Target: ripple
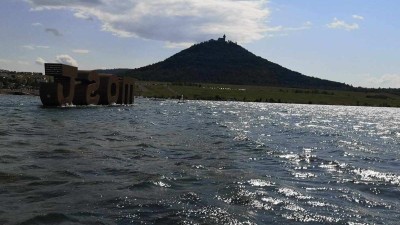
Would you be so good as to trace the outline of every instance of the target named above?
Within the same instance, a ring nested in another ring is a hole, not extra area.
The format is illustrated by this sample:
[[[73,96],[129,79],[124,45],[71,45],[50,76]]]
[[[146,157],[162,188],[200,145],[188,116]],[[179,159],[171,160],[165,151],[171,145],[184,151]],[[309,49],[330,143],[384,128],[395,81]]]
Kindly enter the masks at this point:
[[[372,182],[370,183],[377,182],[381,182],[386,184],[399,185],[400,185],[400,175],[399,175],[392,173],[385,173],[372,170],[368,169],[363,169],[357,168],[359,169],[354,169],[352,172],[359,176],[361,181]]]
[[[293,197],[297,199],[301,199],[303,200],[308,199],[312,199],[312,197],[311,196],[307,196],[303,195],[300,193],[290,188],[279,188],[278,191],[278,193],[282,194],[287,197]]]
[[[35,216],[19,224],[23,225],[40,224],[52,224],[71,223],[75,223],[79,222],[79,221],[68,216],[64,214],[60,213],[47,213],[49,214]]]
[[[194,192],[189,192],[184,194],[179,197],[179,200],[184,203],[195,203],[201,201],[201,199],[199,195]]]
[[[31,182],[26,185],[30,186],[55,186],[62,185],[68,183],[68,181],[49,180],[44,180],[46,181],[37,181]]]
[[[4,106],[0,113],[0,147],[2,151],[0,158],[0,202],[5,206],[0,209],[0,223],[55,224],[268,224],[396,224],[400,203],[398,196],[400,192],[399,109],[308,105],[196,101],[178,105],[172,100],[157,102],[142,98],[132,107],[82,107],[45,109],[40,107],[40,98],[0,97],[0,105]]]
[[[0,158],[0,163],[8,164],[9,163],[14,163],[22,160],[17,156],[9,155],[1,155]]]
[[[276,184],[272,182],[259,179],[251,179],[253,180],[249,180],[248,183],[253,186],[258,187],[268,187],[266,186],[270,187],[275,185]]]
[[[248,220],[243,221],[239,221],[241,220],[235,218],[234,216],[224,209],[217,207],[210,206],[206,206],[199,209],[183,211],[181,214],[182,214],[186,217],[196,221],[201,224],[228,224],[243,225],[245,224],[250,225],[255,224]]]
[[[20,173],[19,174],[3,172],[0,171],[0,183],[5,184],[18,182],[23,181],[40,180],[40,178],[33,176],[28,175]]]

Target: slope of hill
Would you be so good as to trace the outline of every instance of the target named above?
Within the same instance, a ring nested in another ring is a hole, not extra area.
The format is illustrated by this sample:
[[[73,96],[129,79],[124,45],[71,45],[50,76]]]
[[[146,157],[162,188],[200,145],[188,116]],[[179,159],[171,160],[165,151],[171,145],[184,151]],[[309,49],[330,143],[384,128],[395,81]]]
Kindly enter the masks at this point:
[[[178,82],[216,83],[225,84],[258,85],[305,88],[330,89],[351,89],[352,87],[343,83],[335,82],[307,76],[302,74],[285,68],[277,64],[257,56],[233,42],[222,40],[210,40],[193,46],[180,52],[165,60],[157,63],[136,69],[126,71],[124,75],[132,76],[141,80],[155,81]]]
[[[96,71],[99,73],[108,74],[112,74],[114,75],[126,73],[129,69],[123,68],[118,68],[114,69],[97,69]]]

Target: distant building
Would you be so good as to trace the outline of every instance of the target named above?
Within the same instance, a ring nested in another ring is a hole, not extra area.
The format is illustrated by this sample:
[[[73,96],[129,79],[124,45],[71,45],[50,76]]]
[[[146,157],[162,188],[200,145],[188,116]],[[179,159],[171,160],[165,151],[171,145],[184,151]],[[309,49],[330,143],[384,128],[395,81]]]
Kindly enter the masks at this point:
[[[222,38],[218,38],[218,41],[225,42],[226,42],[226,35],[224,34]]]

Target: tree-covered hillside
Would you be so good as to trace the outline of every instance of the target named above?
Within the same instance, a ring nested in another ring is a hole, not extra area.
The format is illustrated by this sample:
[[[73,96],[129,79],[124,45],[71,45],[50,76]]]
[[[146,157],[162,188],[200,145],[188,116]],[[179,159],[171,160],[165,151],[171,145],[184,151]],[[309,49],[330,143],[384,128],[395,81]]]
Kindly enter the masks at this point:
[[[235,43],[223,40],[210,40],[190,47],[161,62],[140,68],[127,71],[123,74],[143,80],[175,82],[191,82],[252,85],[279,86],[284,87],[309,88],[326,89],[351,89],[351,86],[342,83],[306,76],[302,74],[285,68],[277,64],[257,56]]]

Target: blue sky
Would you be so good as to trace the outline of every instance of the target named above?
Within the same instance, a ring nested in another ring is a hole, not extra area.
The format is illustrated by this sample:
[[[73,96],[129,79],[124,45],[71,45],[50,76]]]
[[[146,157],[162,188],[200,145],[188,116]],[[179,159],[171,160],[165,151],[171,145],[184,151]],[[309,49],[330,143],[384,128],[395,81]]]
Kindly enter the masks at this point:
[[[34,71],[43,72],[43,62],[60,62],[76,65],[81,69],[114,68],[136,68],[160,61],[195,43],[212,39],[216,39],[225,33],[228,39],[237,42],[250,51],[259,56],[306,75],[342,82],[356,86],[400,88],[400,42],[399,15],[400,1],[394,0],[296,0],[201,0],[8,0],[1,0],[0,5],[0,68],[21,71]]]

